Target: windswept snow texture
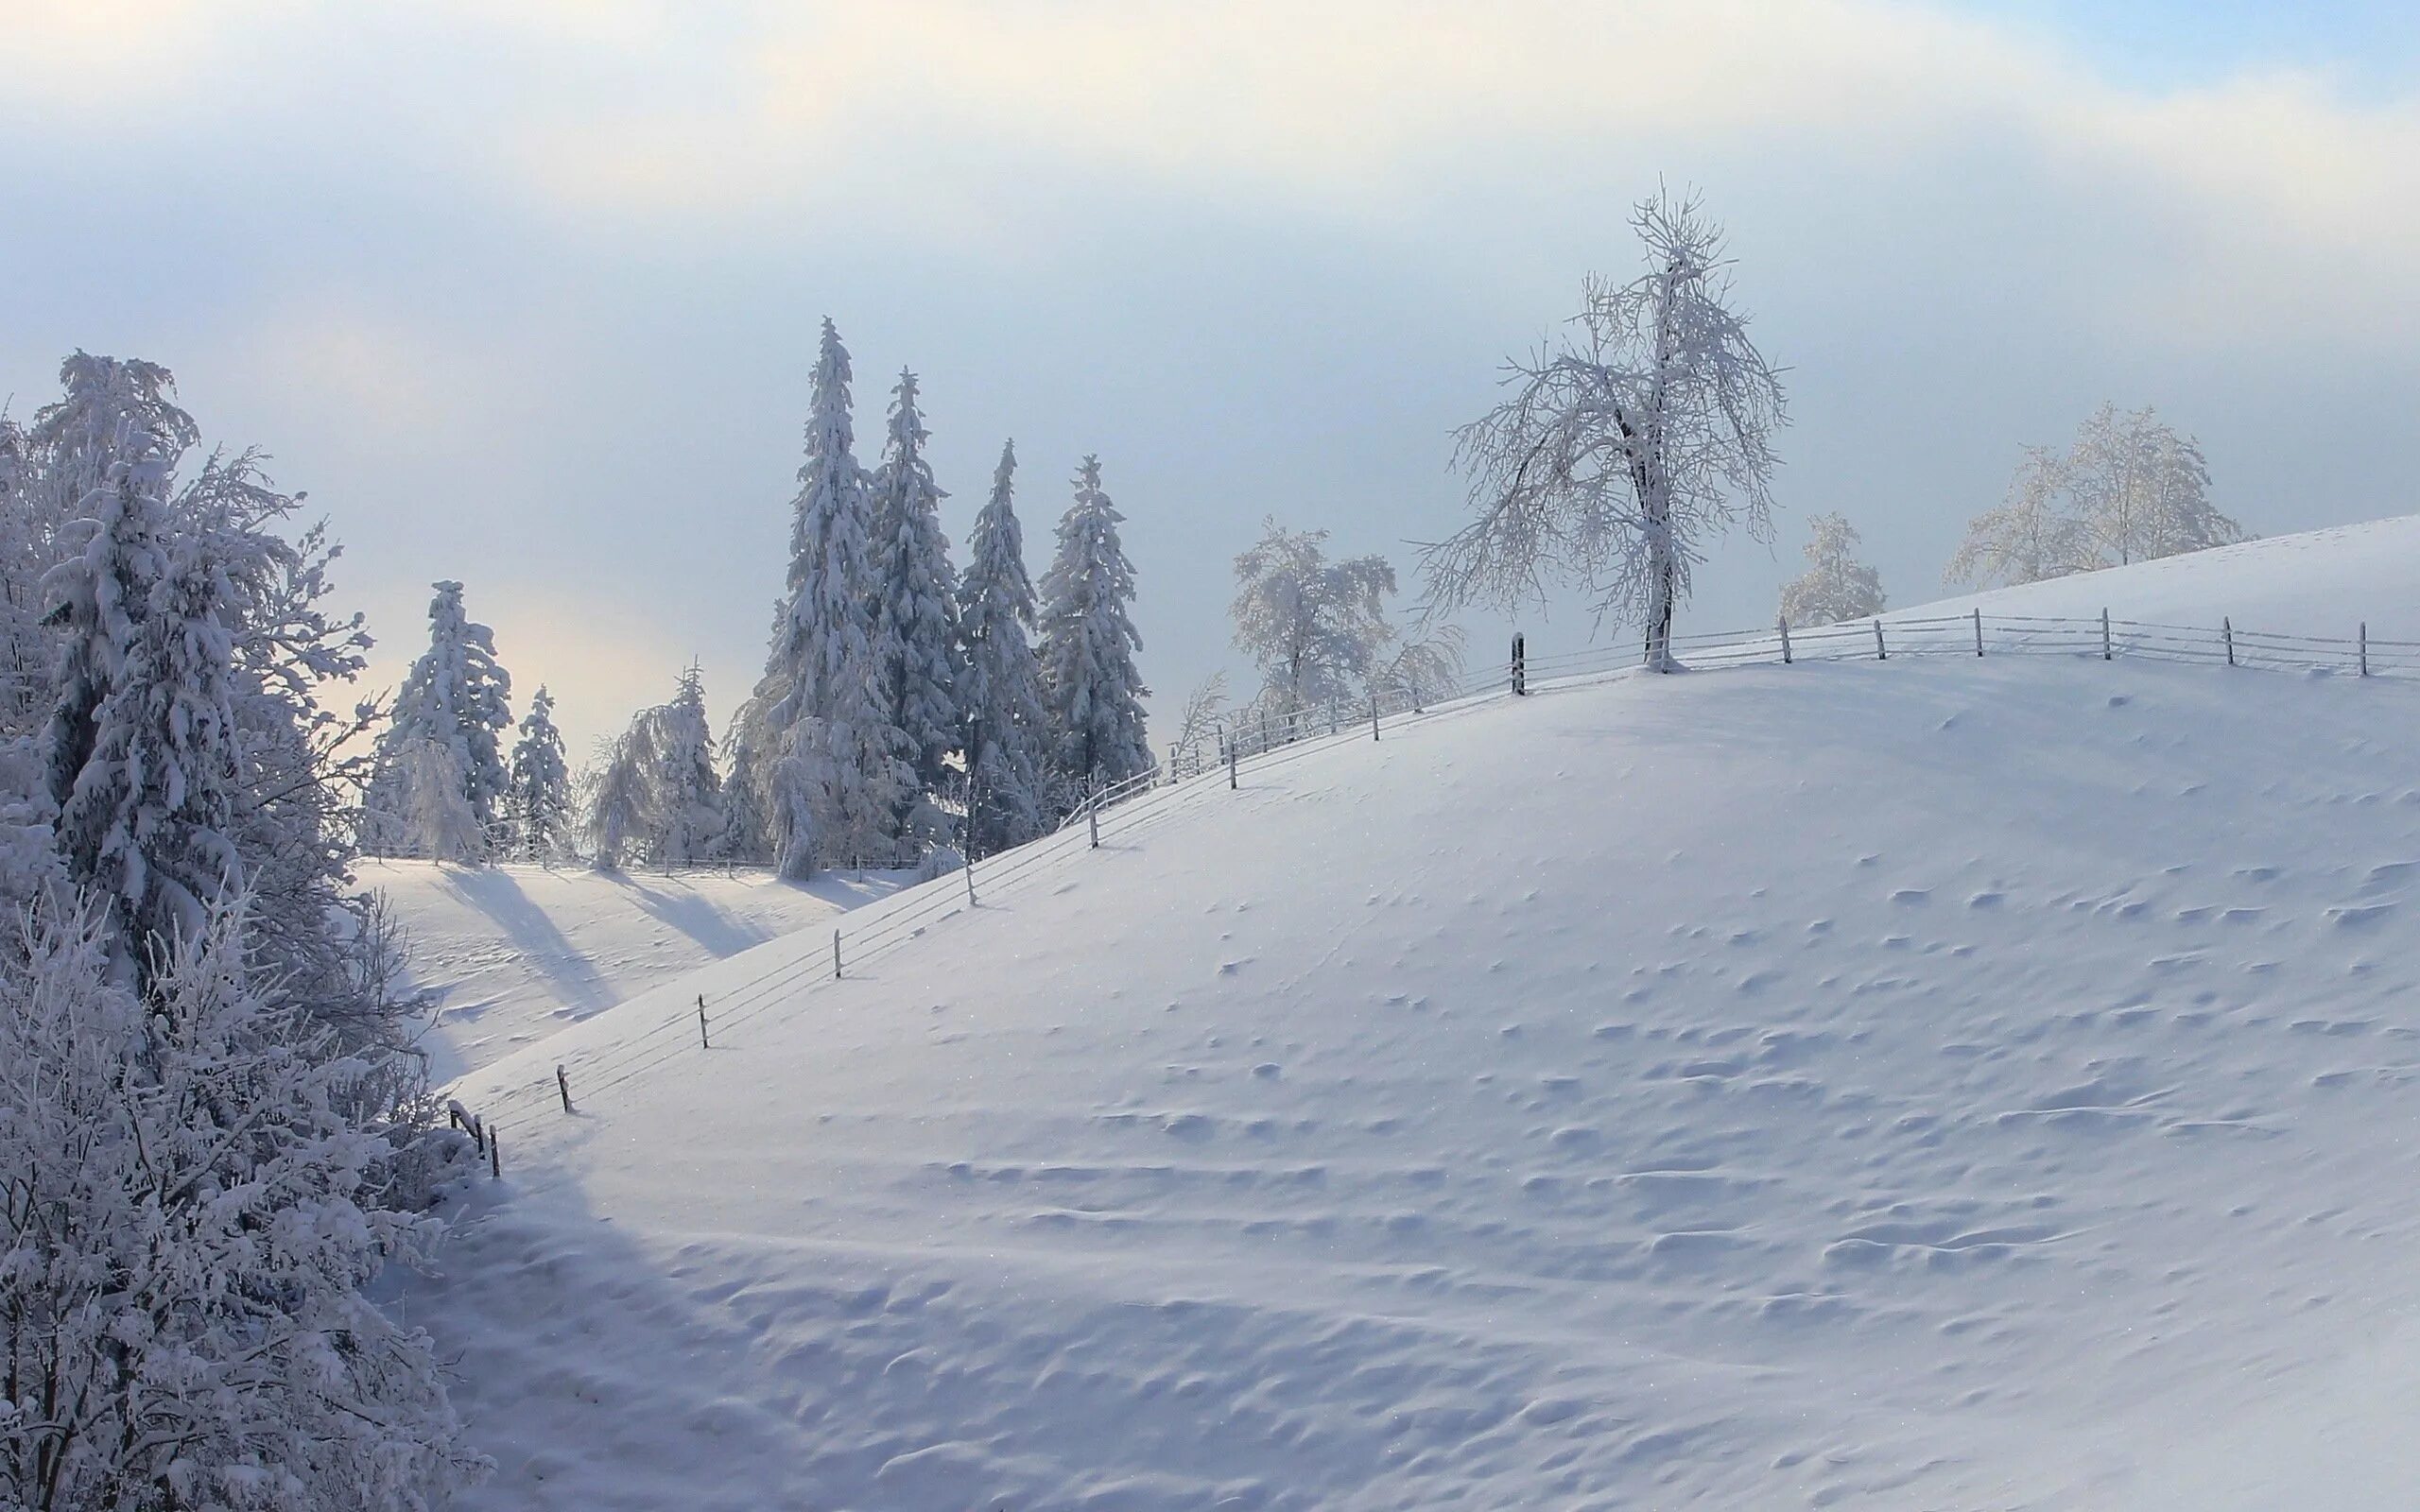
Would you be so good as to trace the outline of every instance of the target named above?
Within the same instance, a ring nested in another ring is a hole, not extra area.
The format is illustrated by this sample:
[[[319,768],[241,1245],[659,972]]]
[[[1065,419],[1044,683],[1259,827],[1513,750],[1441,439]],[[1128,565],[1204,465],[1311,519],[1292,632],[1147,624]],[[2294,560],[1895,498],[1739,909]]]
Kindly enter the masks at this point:
[[[2331,1505],[2406,1505],[2409,1478],[2343,1474],[2392,1452],[2418,1373],[2390,1341],[2420,1289],[2420,687],[2082,658],[1779,666],[1568,688],[1406,725],[1113,810],[1098,851],[1074,846],[831,983],[790,940],[705,972],[718,1000],[787,965],[779,1009],[683,1045],[678,984],[468,1078],[460,1094],[487,1107],[571,1065],[578,1116],[524,1101],[505,1131],[506,1174],[410,1308],[460,1358],[458,1400],[499,1473],[471,1504],[495,1508],[1115,1508],[2276,1506],[2326,1484]],[[581,1094],[583,1067],[652,1035],[646,1074]],[[2297,1459],[2314,1469],[2282,1503],[2259,1474]]]
[[[365,858],[355,866],[360,885],[387,895],[406,930],[410,987],[435,992],[437,1013],[425,1042],[441,1081],[552,1036],[561,1028],[717,960],[801,929],[824,928],[844,909],[893,890],[884,874],[836,873],[805,886],[780,882],[766,870],[610,873],[520,865],[471,868],[435,863]]]

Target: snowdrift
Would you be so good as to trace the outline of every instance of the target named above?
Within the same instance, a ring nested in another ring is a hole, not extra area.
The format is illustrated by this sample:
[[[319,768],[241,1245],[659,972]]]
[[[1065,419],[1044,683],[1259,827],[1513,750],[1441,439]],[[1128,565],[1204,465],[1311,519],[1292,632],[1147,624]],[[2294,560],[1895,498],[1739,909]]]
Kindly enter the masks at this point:
[[[919,922],[832,981],[821,934],[741,954],[464,1077],[473,1106],[507,1106],[505,1180],[483,1191],[441,1278],[403,1300],[460,1358],[458,1400],[499,1471],[472,1504],[503,1508],[1923,1507],[2402,1506],[2420,1354],[2402,1319],[2420,1296],[2412,1119],[2420,1112],[2420,684],[2086,657],[1798,664],[1548,689],[1250,766],[1112,811],[1099,850],[1066,844],[956,904],[957,877],[873,906]],[[761,1005],[700,1049],[677,1017],[691,989]],[[2353,595],[2308,581],[2275,588],[2278,608],[2356,612]],[[574,1116],[527,1100],[562,1061],[580,1105]]]

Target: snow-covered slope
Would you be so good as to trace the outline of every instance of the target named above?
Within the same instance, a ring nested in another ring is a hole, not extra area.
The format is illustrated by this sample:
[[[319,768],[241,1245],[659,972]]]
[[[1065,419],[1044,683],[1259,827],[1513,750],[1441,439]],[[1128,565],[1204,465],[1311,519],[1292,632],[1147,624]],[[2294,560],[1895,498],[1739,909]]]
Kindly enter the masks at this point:
[[[357,868],[362,885],[386,894],[406,930],[410,985],[435,992],[439,1009],[427,1040],[437,1075],[445,1080],[551,1035],[559,1028],[707,964],[794,931],[827,925],[834,915],[893,889],[878,873],[861,883],[846,873],[804,886],[786,884],[762,871],[615,874],[520,866],[470,868],[425,862],[366,860]]]
[[[1063,842],[969,907],[941,902],[959,878],[873,905],[850,928],[930,906],[923,930],[828,981],[826,933],[760,946],[466,1077],[466,1101],[507,1108],[505,1179],[408,1308],[460,1356],[458,1399],[500,1470],[478,1507],[2398,1507],[2408,1503],[2407,1407],[2419,1397],[2420,1168],[2420,684],[2085,659],[1998,657],[1769,667],[1574,687],[1418,722],[1115,810],[1097,851]],[[2362,611],[2305,553],[2273,602]],[[679,1017],[692,988],[735,1009],[704,1052]],[[559,1060],[572,1069],[578,1116],[531,1099]]]
[[[2135,620],[2215,627],[2223,616],[2239,627],[2320,636],[2351,636],[2364,619],[2377,638],[2420,639],[2420,516],[2408,516],[2285,536],[2052,580],[1965,595],[1886,612],[1885,619],[1959,613],[1979,607],[1987,616],[2019,614],[2088,618],[2106,610]]]

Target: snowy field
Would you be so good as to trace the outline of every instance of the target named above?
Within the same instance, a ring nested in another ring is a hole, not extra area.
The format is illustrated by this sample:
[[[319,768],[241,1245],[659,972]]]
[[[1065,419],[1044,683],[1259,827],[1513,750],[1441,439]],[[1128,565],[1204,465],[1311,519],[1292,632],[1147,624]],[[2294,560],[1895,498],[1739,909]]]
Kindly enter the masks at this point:
[[[458,1362],[456,1399],[499,1470],[470,1504],[496,1508],[1062,1508],[2408,1506],[2420,1385],[2419,1185],[2420,684],[2085,658],[2000,658],[1781,666],[1602,683],[1497,702],[1182,788],[1113,812],[1098,852],[1067,847],[830,983],[821,929],[732,957],[467,1075],[464,1100],[507,1108],[506,1175],[406,1307]],[[2283,627],[2408,611],[2420,532],[2400,523],[2258,546],[2175,562],[2019,592],[2150,617],[2237,612]],[[677,1023],[692,992],[757,1005],[700,1052]],[[530,1099],[562,1061],[582,1101],[575,1117]],[[870,906],[852,930],[961,885],[956,878]]]
[[[824,924],[837,914],[893,888],[882,874],[842,873],[802,886],[781,883],[763,870],[612,873],[511,865],[476,868],[432,863],[365,858],[355,868],[362,886],[385,893],[406,931],[410,986],[435,992],[438,1011],[424,1042],[440,1080],[489,1063],[563,1026],[701,967],[791,932]]]

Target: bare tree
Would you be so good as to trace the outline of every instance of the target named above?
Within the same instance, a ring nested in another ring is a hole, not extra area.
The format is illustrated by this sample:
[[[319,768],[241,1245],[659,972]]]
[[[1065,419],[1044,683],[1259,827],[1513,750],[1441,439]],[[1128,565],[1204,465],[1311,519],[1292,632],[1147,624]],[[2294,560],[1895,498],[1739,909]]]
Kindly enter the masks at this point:
[[[1189,692],[1179,717],[1177,733],[1169,747],[1167,765],[1170,771],[1182,775],[1183,767],[1200,765],[1201,751],[1216,737],[1221,714],[1229,701],[1226,674],[1219,670]]]
[[[1549,578],[1576,583],[1593,596],[1596,612],[1644,626],[1646,664],[1669,671],[1671,621],[1706,541],[1742,524],[1756,540],[1770,540],[1773,433],[1788,421],[1780,375],[1749,340],[1746,318],[1735,310],[1721,232],[1694,199],[1661,196],[1638,204],[1633,218],[1651,270],[1622,284],[1591,276],[1572,341],[1508,365],[1512,397],[1458,434],[1457,461],[1471,476],[1476,520],[1422,556],[1432,615],[1479,602],[1506,607],[1543,592]]]
[[[2246,539],[2238,524],[2209,504],[2209,472],[2197,440],[2161,421],[2152,407],[2124,412],[2106,403],[2079,428],[2074,444],[2065,453],[2028,447],[2003,505],[1974,519],[1944,581],[1991,586],[2021,583],[2228,544]]]
[[[1375,555],[1330,562],[1324,552],[1327,531],[1289,531],[1271,518],[1265,521],[1263,538],[1234,560],[1238,591],[1231,608],[1235,645],[1253,659],[1264,680],[1255,701],[1278,716],[1335,700],[1367,680],[1380,653],[1396,638],[1384,601],[1397,587],[1392,567]]]

